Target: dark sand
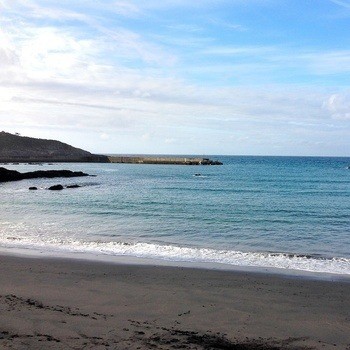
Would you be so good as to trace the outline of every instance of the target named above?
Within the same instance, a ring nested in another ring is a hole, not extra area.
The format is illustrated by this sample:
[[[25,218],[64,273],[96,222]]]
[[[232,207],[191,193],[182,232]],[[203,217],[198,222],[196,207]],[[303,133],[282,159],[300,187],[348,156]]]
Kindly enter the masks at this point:
[[[250,273],[167,267],[122,265],[63,259],[41,259],[0,256],[1,281],[0,288],[0,349],[228,349],[350,349],[350,281],[338,282],[309,280],[272,275]]]

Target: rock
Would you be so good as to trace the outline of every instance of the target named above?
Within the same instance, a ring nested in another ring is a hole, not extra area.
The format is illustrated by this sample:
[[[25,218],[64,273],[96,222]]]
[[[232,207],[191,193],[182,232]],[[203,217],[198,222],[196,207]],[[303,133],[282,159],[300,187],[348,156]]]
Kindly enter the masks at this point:
[[[82,186],[75,184],[73,185],[69,185],[65,187],[67,188],[78,188]]]
[[[36,187],[29,187],[29,190],[38,190],[38,188]]]
[[[86,176],[90,176],[91,175],[81,172],[75,172],[68,170],[56,170],[38,171],[23,173],[13,170],[9,170],[0,166],[0,182],[4,182],[17,181],[25,179],[42,178],[55,178],[59,177],[66,178]]]
[[[16,181],[21,179],[21,175],[19,172],[11,170],[5,169],[7,168],[0,167],[0,182],[3,182]]]
[[[56,185],[55,185],[48,188],[48,190],[52,190],[56,191],[63,190],[64,187],[60,184]]]

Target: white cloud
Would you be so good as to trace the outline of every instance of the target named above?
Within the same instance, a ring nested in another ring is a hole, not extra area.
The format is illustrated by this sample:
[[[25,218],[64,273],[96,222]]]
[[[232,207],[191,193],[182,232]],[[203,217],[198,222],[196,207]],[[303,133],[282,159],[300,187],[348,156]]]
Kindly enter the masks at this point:
[[[239,78],[243,78],[247,77],[252,81],[259,81],[259,77],[263,80],[267,81],[271,78],[287,76],[292,72],[293,75],[308,76],[309,79],[319,76],[330,76],[336,74],[346,74],[350,73],[350,50],[329,50],[297,48],[282,46],[213,46],[213,45],[201,50],[201,54],[216,58],[215,64],[203,65],[198,67],[194,67],[194,70],[201,70],[208,73],[232,72]]]
[[[32,0],[25,1],[21,0],[13,0],[13,2],[5,2],[11,17],[12,16],[20,17],[24,20],[14,23],[8,23],[9,32],[20,40],[25,39],[20,37],[20,33],[24,31],[35,38],[38,33],[41,37],[37,37],[37,41],[41,39],[37,44],[51,43],[52,46],[61,46],[62,40],[58,37],[54,37],[52,32],[60,33],[65,35],[69,35],[77,41],[82,41],[86,36],[84,30],[89,30],[93,29],[96,33],[90,33],[90,37],[86,41],[92,42],[93,46],[104,50],[104,54],[113,53],[114,58],[118,57],[130,60],[142,60],[149,63],[163,64],[165,63],[170,65],[175,62],[176,57],[168,53],[160,47],[153,43],[149,42],[138,33],[114,24],[111,26],[106,25],[98,15],[78,12],[70,10],[44,2],[36,2]],[[103,9],[125,15],[138,12],[140,11],[137,6],[125,1],[117,1],[111,2],[109,1],[103,4],[99,4],[99,10]],[[33,18],[50,19],[58,21],[76,20],[88,28],[79,28],[74,32],[72,27],[68,26],[65,28],[60,26],[54,27],[34,26],[32,23]],[[92,11],[96,5],[92,2],[87,4],[87,8]],[[37,45],[32,48],[33,53],[41,45]],[[43,37],[46,31],[48,31],[47,36],[47,40]],[[27,39],[29,45],[34,44]],[[86,3],[82,3],[83,8]]]
[[[167,28],[168,28],[175,31],[175,32],[182,31],[186,33],[186,34],[189,33],[201,32],[203,29],[201,26],[193,24],[172,24],[167,26]]]
[[[133,1],[117,0],[119,1],[114,1],[112,5],[112,10],[117,13],[124,16],[133,17],[139,15],[141,11],[139,7],[135,4],[131,2]]]
[[[229,22],[222,19],[218,19],[212,18],[209,21],[209,23],[219,26],[223,28],[236,31],[243,32],[248,30],[248,28],[240,24]]]
[[[349,2],[345,0],[329,0],[332,2],[338,5],[343,7],[348,8],[350,9],[350,2]]]
[[[204,54],[219,55],[226,55],[230,56],[243,55],[255,56],[256,55],[264,55],[268,54],[275,53],[277,52],[276,47],[266,46],[212,46],[212,47],[204,49],[203,52]]]
[[[79,20],[83,21],[88,18],[84,15],[70,10],[64,9],[49,1],[44,2],[40,1],[30,0],[1,0],[0,5],[5,10],[18,17],[23,17],[41,19],[53,19],[63,21],[68,19],[73,20]],[[22,14],[25,13],[25,16]]]
[[[347,93],[339,94],[332,94],[324,104],[324,107],[330,112],[331,116],[334,119],[345,120],[350,120],[350,92]]]
[[[296,55],[296,57],[308,64],[311,70],[316,74],[320,74],[322,75],[327,74],[331,74],[350,73],[350,50],[335,50],[333,51],[324,51],[307,53]]]
[[[150,140],[151,136],[151,134],[150,133],[146,133],[141,136],[142,140],[146,141]]]

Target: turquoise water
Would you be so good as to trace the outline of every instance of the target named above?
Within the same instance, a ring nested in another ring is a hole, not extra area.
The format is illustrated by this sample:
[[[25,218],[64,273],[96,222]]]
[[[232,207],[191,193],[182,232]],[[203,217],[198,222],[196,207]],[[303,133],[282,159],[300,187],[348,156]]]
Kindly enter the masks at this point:
[[[59,164],[39,166],[27,165],[9,165],[5,167],[21,171],[28,171],[48,169],[62,169],[81,170],[98,176],[94,177],[70,179],[30,180],[0,184],[0,245],[5,248],[48,252],[85,253],[109,256],[128,256],[177,261],[221,263],[237,266],[267,267],[344,274],[350,274],[350,172],[347,168],[350,164],[350,158],[264,157],[229,157],[219,156],[214,158],[224,162],[224,166],[191,166],[112,164]],[[58,184],[80,184],[81,188],[54,192],[45,190],[49,185]],[[28,191],[29,186],[39,186],[39,191]]]

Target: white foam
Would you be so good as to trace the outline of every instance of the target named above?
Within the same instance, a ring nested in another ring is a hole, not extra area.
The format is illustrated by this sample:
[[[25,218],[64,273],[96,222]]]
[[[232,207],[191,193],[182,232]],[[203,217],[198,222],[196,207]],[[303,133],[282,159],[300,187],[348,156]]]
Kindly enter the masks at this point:
[[[212,263],[226,264],[235,266],[246,267],[253,267],[274,268],[296,270],[312,272],[327,273],[350,275],[350,258],[332,258],[328,259],[279,253],[244,252],[231,250],[222,250],[206,248],[184,247],[173,245],[167,245],[139,242],[130,243],[124,242],[82,241],[78,239],[74,239],[58,237],[49,237],[46,235],[38,235],[34,239],[27,236],[15,237],[9,235],[5,237],[0,233],[0,245],[6,248],[16,248],[42,250],[46,252],[79,253],[86,253],[98,255],[121,256],[156,259],[181,262]]]

